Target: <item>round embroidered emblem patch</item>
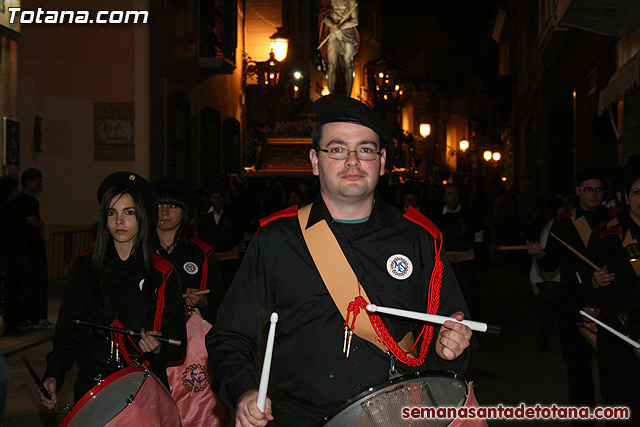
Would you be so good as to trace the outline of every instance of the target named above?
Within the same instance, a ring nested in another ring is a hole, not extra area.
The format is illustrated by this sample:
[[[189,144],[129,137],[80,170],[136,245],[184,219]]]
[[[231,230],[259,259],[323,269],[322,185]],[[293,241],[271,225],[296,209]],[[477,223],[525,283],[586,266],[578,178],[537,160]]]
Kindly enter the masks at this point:
[[[198,267],[195,263],[191,262],[186,262],[183,267],[185,271],[189,274],[193,275],[197,273],[198,271]]]
[[[182,375],[182,383],[186,391],[190,393],[197,393],[205,390],[209,387],[210,379],[208,370],[206,366],[199,364],[193,364],[188,366],[187,366]]]
[[[386,263],[388,273],[393,277],[400,280],[404,280],[408,278],[412,274],[413,268],[412,262],[410,260],[407,256],[400,254],[397,254],[390,256]]]

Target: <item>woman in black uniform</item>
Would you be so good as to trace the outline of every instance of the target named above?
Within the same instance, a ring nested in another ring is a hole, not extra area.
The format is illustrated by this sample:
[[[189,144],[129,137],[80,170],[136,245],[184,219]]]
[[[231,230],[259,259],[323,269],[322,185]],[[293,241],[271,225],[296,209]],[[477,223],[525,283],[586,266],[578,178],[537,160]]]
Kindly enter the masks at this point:
[[[171,262],[178,273],[182,293],[187,295],[184,300],[186,307],[198,308],[202,317],[210,323],[214,322],[218,307],[224,295],[224,288],[220,271],[216,257],[211,246],[207,243],[193,236],[190,225],[191,199],[191,192],[184,182],[176,178],[164,177],[154,183],[154,189],[158,198],[158,216],[156,220],[156,230],[158,238],[156,246],[157,253]],[[196,294],[203,289],[209,289],[209,294]]]
[[[595,262],[604,268],[594,272],[591,283],[600,303],[600,320],[635,340],[640,339],[640,259],[638,259],[638,243],[640,239],[640,169],[629,174],[618,216],[609,222],[606,230],[602,232],[594,250]],[[603,328],[598,327],[597,336],[597,350],[601,392],[603,403],[610,406],[629,406],[632,418],[624,422],[620,421],[612,422],[611,425],[632,425],[637,426],[640,421],[640,362],[630,346]]]
[[[53,349],[47,356],[47,368],[44,375],[44,384],[52,398],[48,400],[40,393],[41,403],[50,410],[55,406],[57,399],[56,393],[62,386],[66,372],[77,362],[78,373],[74,394],[76,402],[99,381],[114,373],[123,367],[144,364],[168,386],[165,368],[167,362],[184,358],[186,339],[184,313],[177,276],[170,263],[154,254],[151,243],[153,221],[157,213],[157,199],[150,184],[137,174],[129,172],[117,172],[105,178],[98,191],[100,207],[96,241],[93,250],[83,254],[75,261],[64,293],[57,323]],[[141,337],[132,337],[74,324],[74,319],[105,326],[118,327],[140,332]],[[181,347],[158,342],[155,336],[182,340]]]
[[[154,182],[154,188],[158,197],[158,217],[156,221],[157,239],[156,252],[171,262],[178,273],[187,316],[187,330],[188,338],[186,360],[170,364],[166,369],[173,399],[179,407],[182,426],[193,427],[205,425],[218,425],[228,419],[228,412],[211,389],[211,377],[204,339],[215,319],[220,302],[224,294],[224,286],[216,257],[211,246],[205,242],[192,236],[190,225],[191,193],[185,183],[178,179],[166,177]],[[209,294],[198,294],[204,290],[208,290]]]

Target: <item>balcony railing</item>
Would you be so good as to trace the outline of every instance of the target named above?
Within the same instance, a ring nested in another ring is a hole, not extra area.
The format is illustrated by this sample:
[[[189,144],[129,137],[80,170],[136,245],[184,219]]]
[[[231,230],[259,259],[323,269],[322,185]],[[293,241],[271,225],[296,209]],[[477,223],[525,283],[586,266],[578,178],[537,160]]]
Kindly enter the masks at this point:
[[[62,279],[68,277],[73,261],[82,253],[92,248],[94,243],[94,236],[90,225],[85,226],[58,226],[48,227],[45,236],[48,266],[48,281]]]

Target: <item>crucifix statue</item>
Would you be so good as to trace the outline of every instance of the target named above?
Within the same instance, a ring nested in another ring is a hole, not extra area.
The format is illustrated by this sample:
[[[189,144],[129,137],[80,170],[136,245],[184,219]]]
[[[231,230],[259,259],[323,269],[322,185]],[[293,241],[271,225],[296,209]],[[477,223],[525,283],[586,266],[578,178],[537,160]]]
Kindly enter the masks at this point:
[[[322,4],[319,14],[319,46],[326,75],[329,91],[333,94],[339,94],[350,96],[354,77],[354,71],[353,58],[358,51],[359,35],[357,30],[358,20],[357,4],[355,0],[322,0]]]

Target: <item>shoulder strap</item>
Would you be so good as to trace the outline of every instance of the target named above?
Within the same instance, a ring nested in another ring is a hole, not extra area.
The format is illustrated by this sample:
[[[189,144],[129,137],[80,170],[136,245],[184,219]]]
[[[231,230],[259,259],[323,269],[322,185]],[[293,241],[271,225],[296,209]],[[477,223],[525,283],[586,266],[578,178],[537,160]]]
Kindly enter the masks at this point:
[[[311,208],[311,204],[299,210],[298,217],[303,236],[317,268],[334,302],[348,326],[349,314],[351,310],[354,316],[351,320],[351,330],[362,338],[371,342],[384,352],[391,352],[397,360],[409,366],[416,367],[424,364],[433,335],[434,325],[424,324],[417,339],[410,330],[400,342],[396,342],[387,329],[379,316],[375,313],[366,312],[368,320],[362,320],[365,316],[355,317],[361,309],[366,311],[366,306],[370,300],[354,273],[332,231],[324,220],[318,222],[311,227],[306,228]],[[436,314],[438,309],[443,265],[439,255],[441,248],[441,243],[440,248],[436,248],[436,258],[434,268],[429,286],[429,300],[427,310],[428,314]],[[420,349],[415,348],[422,336]]]
[[[349,304],[360,294],[368,303],[370,301],[364,289],[359,285],[358,280],[335,237],[325,221],[320,221],[311,227],[306,228],[312,204],[298,209],[298,215],[299,223],[307,246],[325,285],[343,318],[347,320],[348,308]],[[378,337],[371,324],[365,316],[360,316],[356,318],[353,330],[358,336],[371,342],[386,353],[387,349]]]
[[[629,250],[629,246],[633,246],[637,247],[638,242],[631,234],[630,230],[627,230],[623,239],[621,236],[622,244],[623,248],[625,249],[625,253]],[[633,260],[629,259],[629,261],[635,272],[637,276],[640,276],[640,260],[636,259]]]
[[[585,248],[587,248],[589,240],[592,231],[587,221],[585,216],[583,214],[580,218],[576,219],[576,209],[571,210],[571,219],[575,228],[580,236]]]

